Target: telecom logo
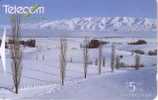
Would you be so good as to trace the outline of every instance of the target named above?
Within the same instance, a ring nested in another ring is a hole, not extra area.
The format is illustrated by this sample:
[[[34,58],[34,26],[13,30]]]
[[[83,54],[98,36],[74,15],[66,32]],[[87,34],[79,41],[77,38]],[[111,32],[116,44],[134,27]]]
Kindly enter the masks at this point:
[[[45,7],[39,5],[27,6],[19,6],[15,5],[13,6],[6,4],[4,5],[2,5],[2,9],[4,9],[5,14],[32,14],[30,15],[37,14],[44,14],[45,11]]]

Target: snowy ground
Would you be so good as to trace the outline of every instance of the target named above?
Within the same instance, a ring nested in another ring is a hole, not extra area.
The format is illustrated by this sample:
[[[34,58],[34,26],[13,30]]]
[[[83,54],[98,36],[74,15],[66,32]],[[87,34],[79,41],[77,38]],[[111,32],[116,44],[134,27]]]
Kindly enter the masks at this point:
[[[23,72],[20,86],[20,90],[18,95],[16,95],[12,92],[13,86],[12,78],[11,73],[11,65],[10,67],[11,60],[9,56],[9,51],[7,51],[7,72],[5,75],[2,71],[2,68],[0,68],[1,73],[0,78],[0,98],[7,98],[13,100],[37,100],[81,100],[79,99],[88,100],[95,100],[97,99],[104,100],[108,97],[108,100],[152,100],[156,95],[156,56],[149,56],[146,54],[141,56],[141,63],[146,66],[137,71],[131,68],[127,68],[116,70],[113,72],[111,72],[110,67],[111,45],[109,44],[103,47],[103,54],[106,58],[106,66],[102,68],[102,75],[98,75],[97,66],[94,65],[95,60],[98,56],[98,49],[93,49],[89,50],[89,56],[91,64],[89,64],[88,69],[88,74],[87,79],[83,79],[83,59],[82,54],[83,56],[82,48],[80,48],[80,43],[82,43],[83,39],[76,38],[72,38],[68,39],[68,45],[67,60],[68,64],[66,68],[66,74],[65,85],[63,86],[60,85],[59,68],[59,38],[36,38],[38,47],[34,48],[24,48],[23,53]],[[156,43],[154,39],[145,39],[148,41],[148,45],[136,46],[128,46],[127,42],[134,39],[124,38],[126,39],[104,39],[107,41],[112,42],[119,42],[119,44],[116,44],[116,54],[124,55],[123,61],[127,63],[134,64],[134,57],[130,51],[133,49],[142,49],[146,51],[148,50],[152,50],[156,48]],[[73,59],[71,63],[70,59]]]

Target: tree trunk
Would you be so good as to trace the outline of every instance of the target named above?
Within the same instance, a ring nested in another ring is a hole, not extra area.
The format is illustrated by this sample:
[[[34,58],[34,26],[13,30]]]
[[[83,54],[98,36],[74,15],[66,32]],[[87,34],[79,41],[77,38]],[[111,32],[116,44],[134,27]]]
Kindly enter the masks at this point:
[[[135,56],[135,69],[138,70],[140,65],[140,57],[137,53]]]
[[[113,72],[114,71],[115,61],[115,48],[114,44],[112,44],[112,48],[111,59],[111,71]]]
[[[59,56],[60,60],[60,73],[61,85],[64,85],[65,74],[66,64],[66,55],[67,47],[67,43],[66,39],[61,38],[60,41],[60,58]]]
[[[84,42],[85,46],[83,48],[83,58],[84,62],[83,60],[84,64],[84,78],[88,77],[87,76],[87,72],[88,62],[88,40],[86,36]]]
[[[101,74],[101,70],[102,58],[102,45],[100,45],[99,48],[99,53],[98,58],[99,62],[98,67],[98,74]]]

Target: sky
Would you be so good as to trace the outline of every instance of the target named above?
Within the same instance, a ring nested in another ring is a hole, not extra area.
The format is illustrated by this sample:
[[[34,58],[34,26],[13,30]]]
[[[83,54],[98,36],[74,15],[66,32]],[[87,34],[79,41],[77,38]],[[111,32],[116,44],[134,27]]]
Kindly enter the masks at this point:
[[[31,20],[35,20],[39,19],[39,20],[43,19],[52,20],[69,19],[75,17],[79,17],[100,16],[104,16],[113,17],[118,16],[137,17],[141,17],[156,18],[156,0],[0,0],[0,7],[1,5],[0,14],[0,23],[4,24],[10,22],[8,21],[9,17],[10,16],[4,13],[4,9],[2,9],[2,5],[5,4],[14,5],[27,6],[31,6],[35,4],[38,4],[45,7],[45,13],[41,15],[36,15],[32,16]]]

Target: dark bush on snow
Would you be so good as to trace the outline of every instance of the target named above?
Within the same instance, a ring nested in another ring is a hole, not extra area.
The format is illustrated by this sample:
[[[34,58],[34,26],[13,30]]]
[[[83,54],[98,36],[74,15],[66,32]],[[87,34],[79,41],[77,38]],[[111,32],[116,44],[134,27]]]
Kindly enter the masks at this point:
[[[103,45],[109,43],[105,41],[101,41],[99,40],[94,39],[90,41],[88,45],[88,48],[97,48],[101,45]]]
[[[142,50],[140,50],[136,49],[136,50],[131,51],[138,54],[144,54],[146,53]]]
[[[127,44],[132,45],[141,45],[146,44],[148,43],[144,40],[138,40],[134,42],[130,42]]]
[[[129,68],[133,68],[140,67],[144,67],[144,65],[142,64],[135,66],[137,65],[129,65],[122,62],[121,62],[119,66],[123,68],[123,67],[126,68],[126,67]]]
[[[156,49],[152,51],[151,49],[148,53],[148,55],[152,56],[156,56],[157,54],[157,50]]]
[[[28,40],[27,40],[25,44],[27,46],[31,47],[35,47],[36,45],[36,41],[32,39]]]
[[[21,45],[31,47],[35,47],[36,45],[36,40],[31,39],[26,41],[23,40],[19,41]],[[8,40],[8,44],[13,44],[15,42],[12,40]]]

